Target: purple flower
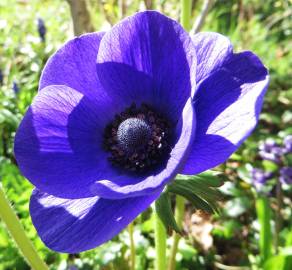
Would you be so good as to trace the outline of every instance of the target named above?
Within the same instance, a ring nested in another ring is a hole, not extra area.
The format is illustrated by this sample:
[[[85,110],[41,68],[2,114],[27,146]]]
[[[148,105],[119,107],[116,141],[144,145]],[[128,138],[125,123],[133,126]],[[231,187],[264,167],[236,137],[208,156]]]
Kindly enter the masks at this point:
[[[266,181],[272,178],[273,176],[274,175],[270,172],[265,172],[264,170],[257,168],[253,168],[251,172],[252,182],[257,191],[261,191],[262,187],[265,185]]]
[[[292,167],[284,167],[280,169],[280,178],[279,178],[281,182],[281,183],[289,185],[292,184]]]
[[[0,86],[2,86],[3,85],[4,77],[2,69],[0,69]]]
[[[287,153],[292,153],[292,135],[289,135],[285,137],[283,141],[284,147],[284,152]]]
[[[42,18],[38,18],[37,21],[37,29],[42,42],[45,42],[47,29],[46,28],[44,21]]]
[[[20,90],[18,85],[16,81],[14,79],[12,86],[12,89],[14,92],[16,96],[18,94]]]
[[[270,138],[260,144],[259,149],[259,154],[263,159],[268,160],[269,160],[276,163],[280,163],[282,155],[284,154],[283,148],[279,145],[272,139]]]
[[[267,70],[252,52],[233,53],[231,42],[222,35],[214,33],[200,33],[191,38],[178,23],[154,11],[146,11],[127,18],[115,26],[107,33],[100,32],[83,35],[68,42],[50,58],[44,69],[40,80],[39,91],[21,123],[15,138],[15,155],[21,171],[36,187],[31,197],[30,210],[32,220],[40,236],[46,245],[56,251],[75,253],[96,247],[113,237],[158,198],[165,185],[179,173],[193,175],[216,166],[225,161],[240,145],[256,125],[269,79]]]

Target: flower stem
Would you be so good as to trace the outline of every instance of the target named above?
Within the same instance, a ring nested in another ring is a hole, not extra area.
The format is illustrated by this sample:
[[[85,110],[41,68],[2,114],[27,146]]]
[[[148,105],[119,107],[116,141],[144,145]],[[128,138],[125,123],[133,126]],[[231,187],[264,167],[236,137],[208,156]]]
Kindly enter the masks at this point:
[[[184,27],[186,31],[189,31],[191,27],[191,15],[192,1],[190,0],[181,0],[181,23],[183,27]]]
[[[199,32],[204,24],[206,18],[208,13],[215,1],[213,0],[204,0],[204,2],[202,8],[202,9],[194,24],[192,31],[194,34]]]
[[[130,253],[131,251],[130,260],[130,270],[135,270],[135,256],[136,250],[135,250],[134,233],[134,222],[133,222],[128,225],[128,229],[130,238]]]
[[[155,240],[155,245],[156,255],[155,266],[155,270],[165,270],[166,268],[166,230],[163,224],[156,211],[154,211],[154,216]]]
[[[37,270],[48,270],[47,266],[42,260],[37,253],[29,239],[28,239],[20,222],[8,200],[5,195],[0,184],[0,216],[6,225],[8,230],[15,241],[19,249],[28,263],[32,269]]]
[[[261,262],[263,264],[265,263],[267,259],[269,259],[272,253],[272,235],[270,222],[271,218],[271,211],[268,198],[264,196],[259,196],[256,200],[256,210],[258,219],[260,226],[260,236],[259,243]]]
[[[178,195],[177,194],[176,198],[175,219],[179,228],[182,228],[182,223],[184,215],[184,211],[185,199],[182,197]],[[176,260],[176,255],[180,238],[180,236],[178,233],[174,232],[173,233],[173,243],[171,249],[170,257],[169,261],[168,270],[175,270]]]
[[[282,226],[282,221],[281,210],[283,205],[282,201],[283,201],[282,189],[280,180],[279,179],[277,180],[276,191],[277,208],[276,210],[275,229],[275,248],[276,254],[278,254],[279,244],[279,236]]]

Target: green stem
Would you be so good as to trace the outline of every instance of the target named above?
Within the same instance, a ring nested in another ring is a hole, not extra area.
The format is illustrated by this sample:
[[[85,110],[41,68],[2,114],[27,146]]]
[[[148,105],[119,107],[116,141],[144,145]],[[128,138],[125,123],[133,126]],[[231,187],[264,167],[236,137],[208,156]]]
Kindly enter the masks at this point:
[[[271,220],[271,209],[270,207],[268,198],[262,196],[256,199],[256,207],[257,215],[260,226],[260,238],[259,242],[260,252],[262,264],[264,264],[267,259],[269,259],[272,253],[272,235],[270,222]]]
[[[182,224],[184,215],[184,211],[185,199],[182,197],[178,195],[177,194],[176,198],[175,219],[179,228],[182,228]],[[173,243],[171,249],[170,257],[169,261],[168,270],[175,270],[176,260],[176,254],[178,249],[179,239],[180,241],[180,236],[178,233],[174,232],[173,233]]]
[[[156,211],[154,211],[154,218],[155,222],[154,226],[155,230],[155,248],[156,252],[155,269],[158,270],[165,270],[166,268],[166,230]]]
[[[134,233],[134,222],[133,222],[128,225],[128,229],[130,238],[130,253],[131,251],[130,260],[130,270],[135,270],[135,255],[136,251],[135,250]]]
[[[190,0],[181,0],[181,23],[183,27],[184,27],[186,31],[189,31],[191,27],[191,15],[192,1]]]
[[[28,239],[20,222],[4,193],[0,184],[0,216],[6,225],[8,230],[15,241],[19,249],[30,266],[35,270],[48,270],[47,266],[42,260],[37,253],[29,239]]]

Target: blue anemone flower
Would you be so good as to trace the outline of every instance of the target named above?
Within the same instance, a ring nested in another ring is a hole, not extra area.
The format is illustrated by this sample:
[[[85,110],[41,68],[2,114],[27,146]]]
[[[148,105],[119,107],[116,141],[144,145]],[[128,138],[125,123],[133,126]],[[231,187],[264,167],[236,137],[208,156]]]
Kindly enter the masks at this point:
[[[36,186],[31,197],[30,210],[33,223],[44,243],[55,251],[75,253],[93,248],[112,238],[158,198],[163,189],[178,173],[191,175],[199,173],[216,166],[223,162],[235,151],[256,125],[269,79],[267,70],[256,56],[250,52],[234,53],[230,41],[218,33],[199,33],[192,37],[175,21],[155,11],[139,12],[123,20],[109,31],[86,34],[69,41],[50,58],[41,75],[39,91],[25,115],[18,129],[15,140],[15,154],[21,173]]]

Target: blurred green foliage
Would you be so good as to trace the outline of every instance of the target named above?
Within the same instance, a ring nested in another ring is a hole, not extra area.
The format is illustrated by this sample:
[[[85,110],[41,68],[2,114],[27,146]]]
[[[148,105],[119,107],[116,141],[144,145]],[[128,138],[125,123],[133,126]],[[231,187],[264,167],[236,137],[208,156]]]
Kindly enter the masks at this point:
[[[218,168],[230,179],[222,188],[227,201],[221,203],[222,210],[220,215],[211,216],[198,213],[189,205],[187,209],[185,225],[189,233],[189,237],[181,241],[177,258],[177,269],[227,269],[225,265],[245,266],[249,269],[291,269],[292,244],[291,219],[291,187],[285,187],[281,212],[283,219],[283,228],[279,234],[280,242],[280,253],[268,260],[265,266],[261,266],[259,244],[259,222],[256,217],[255,208],[256,195],[252,189],[249,171],[250,166],[263,168],[274,172],[278,167],[270,162],[263,162],[259,159],[257,151],[258,143],[268,137],[279,140],[288,134],[292,134],[292,0],[217,0],[209,12],[202,30],[219,32],[229,37],[234,45],[235,51],[250,50],[256,53],[270,70],[271,80],[258,127],[252,135],[229,161]],[[41,71],[49,56],[65,41],[72,37],[72,26],[69,8],[66,1],[56,0],[10,0],[0,0],[0,67],[4,76],[0,92],[0,180],[29,237],[42,257],[52,269],[69,269],[74,266],[80,269],[129,269],[129,238],[126,230],[111,241],[94,250],[78,254],[59,254],[47,249],[38,237],[30,219],[28,209],[30,195],[32,188],[31,184],[20,175],[13,156],[13,138],[18,125],[27,107],[36,93]],[[120,1],[115,0],[105,1],[91,1],[89,3],[91,17],[96,30],[106,30],[122,17],[144,8],[144,2],[133,0],[123,1],[127,4],[123,15],[119,7]],[[137,247],[137,269],[153,269],[154,250],[153,229],[150,211],[143,213],[136,221],[135,230],[135,239]],[[4,224],[0,220],[0,269],[29,269],[17,250],[13,241],[6,232]],[[179,18],[180,6],[178,1],[157,0],[152,3],[153,7],[176,19]],[[39,17],[43,19],[47,28],[46,43],[42,42],[38,35],[36,21]],[[203,5],[203,0],[193,0],[193,24]],[[275,180],[271,180],[270,204],[273,210],[276,208],[273,196]],[[13,82],[17,84],[20,90],[17,94],[13,90]],[[205,245],[209,240],[211,245]]]

